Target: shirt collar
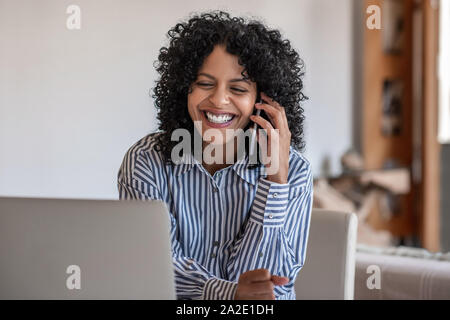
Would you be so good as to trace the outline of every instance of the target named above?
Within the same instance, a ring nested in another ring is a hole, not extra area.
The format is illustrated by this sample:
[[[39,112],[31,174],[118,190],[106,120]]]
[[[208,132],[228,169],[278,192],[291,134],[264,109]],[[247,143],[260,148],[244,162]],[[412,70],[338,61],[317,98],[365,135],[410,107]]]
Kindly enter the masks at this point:
[[[248,155],[240,159],[231,166],[238,176],[247,182],[256,186],[259,176],[265,176],[265,167],[261,164],[252,169],[247,168],[249,163]],[[179,176],[191,170],[195,166],[202,167],[201,163],[191,154],[185,154],[180,162],[176,163],[174,169],[174,175]]]
[[[253,185],[256,185],[259,178],[259,176],[265,176],[265,167],[261,164],[255,166],[254,168],[250,169],[248,167],[249,163],[249,159],[247,154],[245,157],[237,161],[232,167],[235,172],[244,180],[249,183]]]
[[[192,169],[195,165],[199,165],[199,162],[194,158],[192,154],[184,154],[182,158],[181,158],[179,162],[175,163],[174,170],[174,174],[175,176],[179,176]]]

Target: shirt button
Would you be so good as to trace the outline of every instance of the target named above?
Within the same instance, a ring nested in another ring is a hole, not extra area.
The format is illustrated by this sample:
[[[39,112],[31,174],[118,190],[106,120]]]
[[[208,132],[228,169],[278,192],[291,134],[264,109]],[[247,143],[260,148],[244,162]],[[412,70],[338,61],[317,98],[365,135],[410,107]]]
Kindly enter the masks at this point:
[[[271,213],[268,217],[270,218],[268,219],[272,219],[273,217],[273,215]]]
[[[277,198],[278,194],[278,193],[275,192],[273,195],[274,198]]]
[[[217,193],[219,191],[218,188],[214,187],[213,190],[213,192]]]
[[[219,244],[219,241],[214,241],[213,245],[215,246],[219,246],[220,242]]]
[[[211,258],[216,258],[216,254],[214,253],[212,253],[211,256]]]
[[[222,174],[223,173],[218,172],[220,173],[217,173],[217,177],[220,178]]]
[[[259,257],[263,257],[263,253],[261,251],[259,254]]]

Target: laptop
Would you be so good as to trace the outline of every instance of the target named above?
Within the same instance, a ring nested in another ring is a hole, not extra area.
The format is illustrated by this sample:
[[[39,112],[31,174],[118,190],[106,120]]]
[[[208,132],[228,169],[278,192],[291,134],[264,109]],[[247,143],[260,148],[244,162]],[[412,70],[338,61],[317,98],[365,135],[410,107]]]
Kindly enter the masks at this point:
[[[165,204],[161,201],[74,200],[63,199],[8,198],[0,197],[0,299],[156,299],[172,300],[176,298],[170,239],[169,218]]]

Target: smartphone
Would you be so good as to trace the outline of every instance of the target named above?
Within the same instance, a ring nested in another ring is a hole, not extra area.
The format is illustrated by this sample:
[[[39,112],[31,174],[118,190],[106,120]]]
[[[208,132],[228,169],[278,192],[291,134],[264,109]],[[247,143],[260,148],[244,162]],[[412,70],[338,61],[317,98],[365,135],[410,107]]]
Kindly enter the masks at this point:
[[[253,115],[259,115],[263,118],[268,121],[273,125],[272,122],[267,115],[263,110],[254,108],[253,113]],[[257,92],[257,96],[255,104],[256,103],[262,103],[266,101],[262,100],[259,89]]]
[[[256,146],[257,140],[256,138],[257,130],[259,127],[257,123],[254,123],[253,128],[250,144],[249,152],[250,154],[250,158],[256,151]],[[253,115],[260,116],[268,120],[267,116],[263,110],[254,108],[253,113]],[[260,92],[258,89],[257,93],[257,97],[255,103],[261,103],[263,102],[261,98]]]

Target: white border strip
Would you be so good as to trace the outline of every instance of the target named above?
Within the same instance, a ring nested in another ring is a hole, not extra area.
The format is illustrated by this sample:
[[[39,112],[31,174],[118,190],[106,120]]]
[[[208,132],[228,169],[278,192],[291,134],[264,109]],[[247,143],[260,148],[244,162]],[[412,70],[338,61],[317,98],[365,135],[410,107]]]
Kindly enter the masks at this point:
[[[443,144],[446,143],[450,143],[450,0],[440,0],[440,14],[439,59],[438,73],[439,85],[439,109],[438,126],[439,124],[438,133],[438,141]]]

